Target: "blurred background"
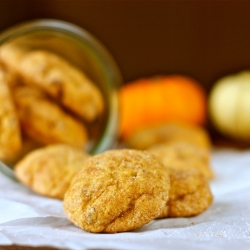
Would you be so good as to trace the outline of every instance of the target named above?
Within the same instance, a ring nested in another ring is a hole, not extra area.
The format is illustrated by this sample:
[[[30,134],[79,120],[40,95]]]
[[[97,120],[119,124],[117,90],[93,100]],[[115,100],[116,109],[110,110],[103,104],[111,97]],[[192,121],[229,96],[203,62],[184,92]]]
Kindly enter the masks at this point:
[[[182,74],[192,77],[200,83],[208,94],[215,81],[226,75],[236,73],[243,70],[250,69],[250,1],[109,1],[55,0],[51,1],[41,0],[0,0],[0,32],[9,27],[28,20],[43,18],[50,18],[63,20],[77,25],[87,30],[103,43],[113,56],[119,67],[125,84],[142,77],[149,77],[162,74]]]
[[[100,40],[108,49],[115,59],[121,71],[125,83],[143,76],[151,76],[157,74],[182,73],[196,78],[209,90],[214,81],[225,74],[236,72],[243,69],[250,68],[250,51],[249,47],[250,35],[250,1],[95,1],[73,0],[55,0],[51,1],[41,0],[0,0],[0,31],[23,21],[40,18],[53,18],[71,22],[82,27],[90,32]]]

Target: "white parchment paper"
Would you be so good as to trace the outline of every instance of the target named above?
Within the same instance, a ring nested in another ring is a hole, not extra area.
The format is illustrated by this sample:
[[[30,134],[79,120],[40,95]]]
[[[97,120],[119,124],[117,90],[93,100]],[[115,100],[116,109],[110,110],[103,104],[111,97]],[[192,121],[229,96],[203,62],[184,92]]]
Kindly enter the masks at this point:
[[[210,249],[245,250],[250,249],[250,151],[220,150],[216,150],[212,155],[212,165],[216,175],[215,179],[211,182],[211,186],[214,197],[213,203],[209,209],[199,216],[188,218],[166,219],[155,220],[141,228],[131,232],[112,234],[94,234],[86,232],[75,226],[67,220],[63,210],[61,201],[38,196],[28,189],[10,178],[6,174],[0,173],[0,245],[6,245],[15,244],[31,246],[49,246],[66,249],[107,249],[111,250],[120,249],[133,249],[137,250],[158,249],[183,249],[187,250],[192,249]]]

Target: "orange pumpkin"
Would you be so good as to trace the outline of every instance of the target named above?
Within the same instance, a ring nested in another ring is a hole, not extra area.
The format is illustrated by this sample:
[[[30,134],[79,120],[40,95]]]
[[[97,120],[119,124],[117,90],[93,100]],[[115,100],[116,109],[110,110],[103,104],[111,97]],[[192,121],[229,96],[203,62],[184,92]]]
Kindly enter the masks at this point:
[[[127,84],[121,87],[119,94],[121,108],[120,133],[121,138],[125,138],[136,130],[146,126],[164,122],[175,121],[185,122],[197,125],[203,125],[206,121],[206,94],[204,89],[199,82],[189,77],[180,75],[171,75],[167,76],[160,76],[149,78],[143,78]]]

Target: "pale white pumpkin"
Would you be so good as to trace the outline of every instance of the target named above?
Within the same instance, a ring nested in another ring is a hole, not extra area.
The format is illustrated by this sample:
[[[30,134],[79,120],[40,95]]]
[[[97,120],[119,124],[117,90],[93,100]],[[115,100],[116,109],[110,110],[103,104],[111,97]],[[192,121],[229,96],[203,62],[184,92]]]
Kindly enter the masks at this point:
[[[212,88],[208,98],[208,102],[209,116],[211,121],[215,128],[223,134],[231,137],[247,141],[250,141],[250,71],[243,71],[233,75],[229,75],[222,78],[217,81]]]

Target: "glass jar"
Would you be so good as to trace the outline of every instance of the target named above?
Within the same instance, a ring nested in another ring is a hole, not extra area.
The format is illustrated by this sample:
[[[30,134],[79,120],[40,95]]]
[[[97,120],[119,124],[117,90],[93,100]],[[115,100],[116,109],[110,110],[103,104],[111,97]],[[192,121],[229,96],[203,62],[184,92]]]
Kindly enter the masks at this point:
[[[39,49],[45,49],[60,55],[85,73],[96,85],[102,93],[105,105],[104,111],[98,121],[90,124],[87,128],[89,133],[89,140],[85,150],[91,154],[97,154],[111,148],[117,140],[118,130],[118,120],[119,122],[118,111],[119,107],[118,102],[118,89],[122,81],[120,72],[113,58],[103,45],[91,34],[78,26],[63,21],[47,19],[40,19],[23,23],[8,29],[0,34],[0,47],[4,44],[9,43],[19,46],[24,46],[30,50]]]

